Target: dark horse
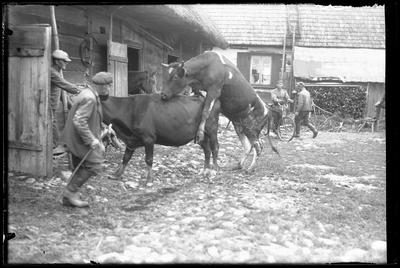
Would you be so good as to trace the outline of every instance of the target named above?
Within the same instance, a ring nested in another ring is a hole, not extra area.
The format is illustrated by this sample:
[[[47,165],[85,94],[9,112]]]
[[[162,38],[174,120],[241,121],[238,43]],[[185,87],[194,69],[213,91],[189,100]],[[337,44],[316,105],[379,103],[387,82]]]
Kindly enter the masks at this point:
[[[156,78],[157,72],[153,72],[149,74],[149,72],[147,71],[128,71],[128,95],[143,94],[149,94],[156,93],[157,89],[156,88],[157,80]]]
[[[176,96],[168,102],[162,101],[159,94],[142,94],[125,97],[102,96],[103,123],[111,124],[117,135],[126,145],[123,161],[118,168],[112,178],[119,178],[123,173],[135,149],[142,146],[145,146],[145,160],[147,167],[146,183],[152,182],[152,170],[154,145],[157,144],[168,146],[182,146],[194,139],[201,120],[201,113],[204,103],[204,97],[198,96],[186,97],[188,96]],[[205,128],[206,134],[204,140],[200,144],[203,149],[205,155],[205,159],[203,171],[205,175],[216,173],[218,166],[217,162],[219,145],[217,140],[218,122],[218,118],[220,106],[218,101],[214,106],[206,123]],[[210,160],[211,152],[213,157],[213,165],[210,167]]]
[[[168,77],[164,83],[161,95],[163,100],[167,100],[173,96],[180,93],[186,86],[193,83],[200,84],[202,88],[207,94],[196,139],[200,142],[204,137],[205,123],[216,101],[219,100],[221,104],[221,113],[225,115],[233,124],[236,132],[245,150],[244,154],[239,163],[239,168],[241,168],[245,159],[250,152],[253,151],[253,160],[250,165],[249,170],[254,165],[256,157],[260,155],[262,148],[259,139],[259,135],[262,129],[268,121],[268,109],[264,103],[238,69],[227,59],[219,53],[211,51],[206,52],[181,63],[176,62],[169,64],[161,64],[165,67],[168,67]],[[273,150],[278,153],[276,148],[272,144],[269,136],[267,136],[270,144]]]

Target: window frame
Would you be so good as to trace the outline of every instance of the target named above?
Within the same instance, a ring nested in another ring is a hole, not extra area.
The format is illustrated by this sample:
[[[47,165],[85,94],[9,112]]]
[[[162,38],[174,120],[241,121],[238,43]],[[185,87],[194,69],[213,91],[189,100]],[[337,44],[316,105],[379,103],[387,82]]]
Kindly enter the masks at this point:
[[[250,52],[249,54],[250,58],[249,67],[249,83],[254,87],[268,87],[272,86],[273,79],[272,74],[273,76],[273,55],[269,53],[258,53]],[[270,80],[268,84],[264,83],[253,83],[251,82],[253,74],[252,73],[252,66],[253,58],[254,56],[265,57],[269,57],[270,61],[270,67],[269,71]]]

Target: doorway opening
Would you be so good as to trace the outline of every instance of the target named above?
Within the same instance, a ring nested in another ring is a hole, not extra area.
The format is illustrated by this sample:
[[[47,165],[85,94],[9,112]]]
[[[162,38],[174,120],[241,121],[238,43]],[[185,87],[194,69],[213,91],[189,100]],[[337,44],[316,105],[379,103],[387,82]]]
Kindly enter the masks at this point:
[[[140,63],[139,59],[140,53],[140,51],[141,50],[129,47],[127,52],[128,56],[128,72],[131,71],[139,71],[140,67]]]
[[[178,57],[170,55],[168,55],[168,59],[166,60],[168,60],[168,64],[175,62],[179,61],[178,60]]]

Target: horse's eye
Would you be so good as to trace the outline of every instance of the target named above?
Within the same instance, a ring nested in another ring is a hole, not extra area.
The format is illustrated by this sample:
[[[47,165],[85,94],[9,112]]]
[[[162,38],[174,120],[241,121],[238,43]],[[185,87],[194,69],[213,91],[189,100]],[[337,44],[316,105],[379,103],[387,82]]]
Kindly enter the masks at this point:
[[[175,74],[172,79],[174,80],[178,80],[179,78],[179,76]]]

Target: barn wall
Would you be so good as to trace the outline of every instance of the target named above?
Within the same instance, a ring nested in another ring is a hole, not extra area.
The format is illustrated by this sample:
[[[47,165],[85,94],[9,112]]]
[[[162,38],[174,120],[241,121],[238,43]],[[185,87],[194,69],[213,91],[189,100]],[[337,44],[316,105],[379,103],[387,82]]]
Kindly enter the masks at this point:
[[[74,7],[75,6],[68,6],[61,8],[55,7],[56,18],[59,37],[59,41],[60,49],[64,50],[69,54],[72,61],[69,64],[64,72],[64,77],[68,80],[75,83],[81,83],[85,80],[83,74],[86,68],[81,64],[80,46],[86,37],[87,27],[87,23],[84,11]],[[41,24],[43,23],[51,25],[50,6],[42,5],[23,5],[19,6],[9,6],[9,22],[11,25],[34,24]],[[53,48],[54,50],[54,44],[52,44]]]
[[[70,56],[72,60],[68,65],[64,73],[64,77],[70,82],[80,84],[86,82],[85,71],[91,76],[98,72],[107,70],[107,41],[109,37],[110,27],[110,15],[106,14],[106,10],[94,7],[85,10],[79,6],[67,5],[55,6],[56,17],[59,35],[60,48],[66,51]],[[167,61],[168,55],[178,56],[178,60],[187,60],[199,54],[205,50],[210,50],[210,45],[206,43],[200,44],[200,39],[196,40],[189,39],[184,36],[177,37],[181,40],[173,45],[175,50],[170,52],[161,44],[142,32],[138,32],[137,25],[132,25],[118,17],[113,17],[113,41],[126,44],[141,50],[140,70],[157,71],[157,85],[158,89],[162,89],[162,76],[163,69],[160,64]],[[50,9],[49,5],[16,5],[10,7],[9,18],[10,23],[15,25],[44,23],[51,24]],[[64,125],[62,112],[62,107],[60,107],[60,112],[58,116],[61,127]],[[92,61],[92,66],[85,64]]]
[[[59,38],[59,45],[60,49],[65,50],[69,55],[72,61],[67,66],[66,70],[63,71],[63,75],[65,79],[73,83],[81,84],[85,82],[85,78],[84,74],[86,70],[86,66],[82,62],[82,55],[81,50],[82,46],[85,41],[87,29],[87,21],[84,11],[73,6],[67,6],[59,7],[55,6],[55,12]],[[14,6],[10,5],[8,9],[8,17],[10,25],[37,24],[51,24],[50,6],[46,5],[22,5]],[[63,108],[60,104],[58,112],[56,115],[58,119],[60,130],[63,130],[64,122]],[[52,50],[54,50],[55,45],[52,39]]]

